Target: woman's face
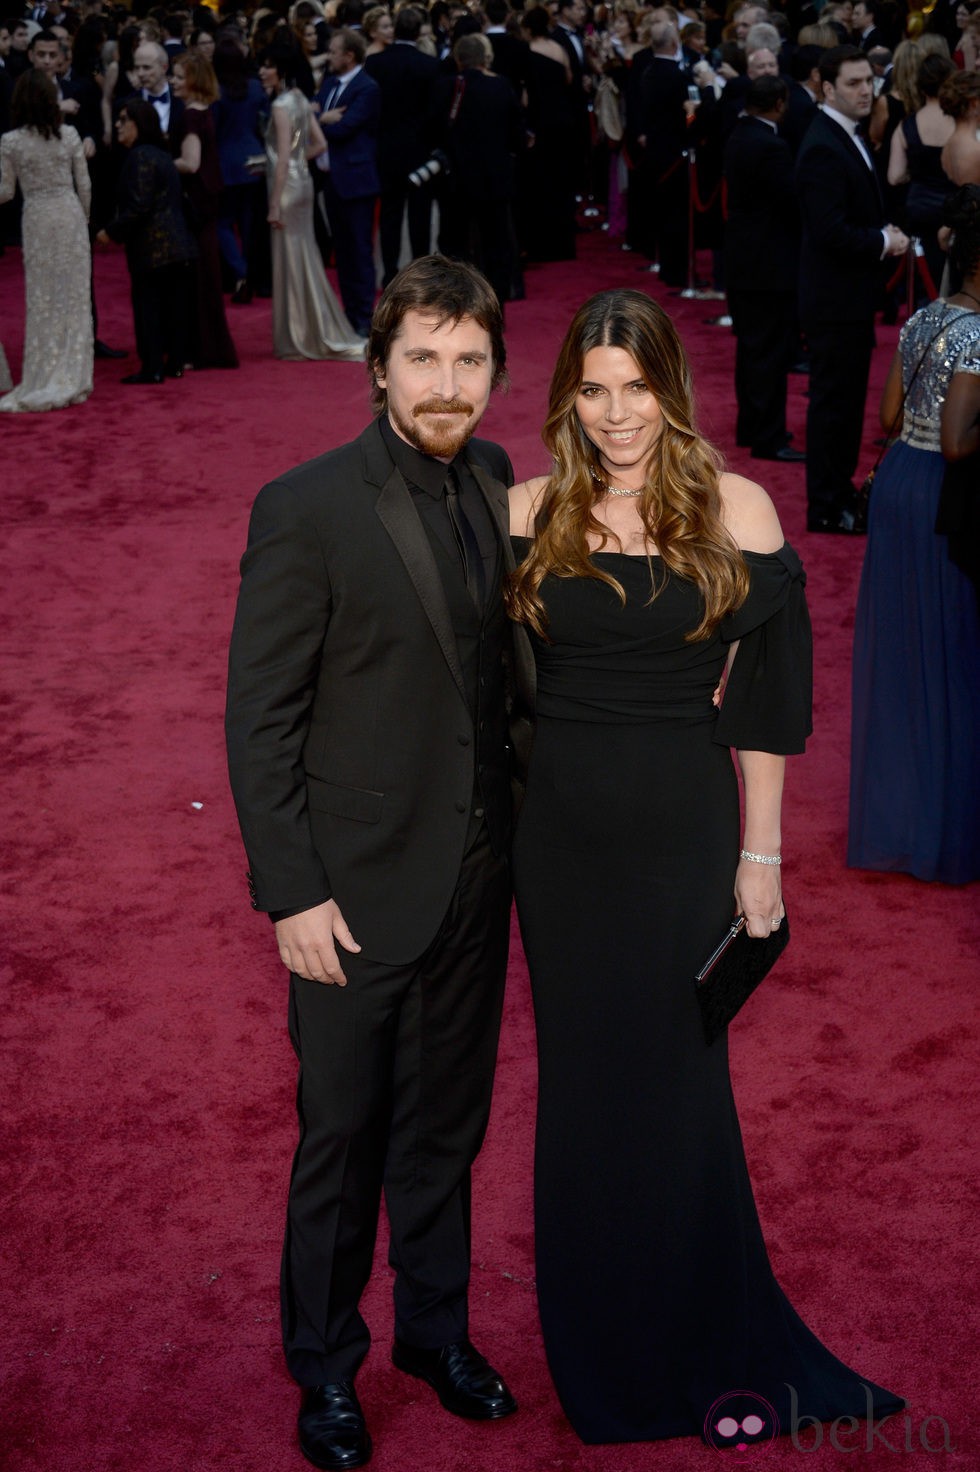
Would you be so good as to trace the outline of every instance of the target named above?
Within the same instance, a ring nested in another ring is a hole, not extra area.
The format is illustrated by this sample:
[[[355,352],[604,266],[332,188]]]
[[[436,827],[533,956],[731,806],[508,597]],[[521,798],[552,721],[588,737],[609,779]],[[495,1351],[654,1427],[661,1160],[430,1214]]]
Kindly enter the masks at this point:
[[[269,63],[265,63],[259,67],[258,73],[260,82],[267,95],[272,96],[278,91],[280,79],[277,67]]]
[[[625,15],[620,14],[613,17],[611,29],[613,36],[617,39],[625,43],[632,39],[629,21]]]
[[[136,125],[125,112],[120,112],[115,125],[116,136],[119,143],[126,148],[131,148],[136,141],[138,135]]]
[[[174,96],[181,100],[186,100],[187,93],[185,72],[183,67],[180,63],[176,63],[173,69],[171,81],[171,86]]]
[[[215,47],[215,41],[213,36],[209,31],[203,30],[198,33],[196,44],[196,50],[210,62],[213,58]]]
[[[371,39],[374,43],[386,46],[392,44],[394,36],[394,23],[390,14],[385,13],[376,23]]]
[[[643,479],[648,461],[662,430],[663,420],[657,399],[641,374],[637,363],[627,351],[618,347],[594,347],[585,354],[582,367],[582,381],[576,398],[575,409],[585,434],[599,452],[600,460],[614,484],[618,478],[628,478],[633,489]]]
[[[317,34],[314,22],[310,22],[304,27],[303,34],[303,46],[304,50],[307,55],[315,55],[317,50]]]

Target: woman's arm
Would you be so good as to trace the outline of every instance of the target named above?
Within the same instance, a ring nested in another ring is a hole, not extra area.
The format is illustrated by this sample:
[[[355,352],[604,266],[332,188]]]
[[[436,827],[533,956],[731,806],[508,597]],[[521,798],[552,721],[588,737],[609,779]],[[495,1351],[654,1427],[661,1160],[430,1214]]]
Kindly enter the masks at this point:
[[[179,156],[175,160],[175,168],[183,175],[195,174],[199,171],[201,163],[201,143],[199,135],[189,129],[183,137]]]
[[[309,135],[306,150],[307,160],[316,158],[326,150],[327,143],[320,125],[315,115],[310,114]]]
[[[13,141],[11,135],[8,134],[0,140],[0,203],[5,203],[13,198],[17,182],[17,171],[12,148],[7,146],[7,140]]]
[[[272,110],[277,158],[268,208],[267,221],[275,228],[281,228],[281,200],[288,172],[291,134],[290,121],[285,107],[273,105]]]
[[[511,486],[508,492],[510,515],[510,536],[534,537],[534,519],[543,490],[547,483],[547,477],[537,477]]]
[[[941,447],[944,457],[951,461],[958,461],[980,451],[980,374],[966,373],[956,373],[953,377],[942,411],[941,422]]]
[[[892,136],[887,173],[888,184],[894,187],[909,182],[907,147],[903,127],[898,127]]]
[[[879,407],[879,421],[886,434],[892,433],[903,405],[903,384],[902,359],[900,349],[893,357],[882,395]]]
[[[90,215],[92,189],[90,175],[82,141],[76,130],[71,129],[73,136],[70,140],[71,152],[71,159],[75,189],[80,201],[87,222]]]
[[[739,750],[737,756],[744,786],[745,802],[745,822],[742,845],[744,852],[766,857],[775,857],[781,854],[781,807],[786,758],[766,752]],[[767,937],[783,913],[780,865],[763,863],[755,859],[740,858],[735,877],[734,892],[738,910],[746,916],[748,934],[757,938]]]
[[[102,97],[100,107],[103,126],[103,144],[107,147],[111,146],[113,139],[113,128],[112,103],[115,87],[119,72],[118,59],[108,62],[101,79]]]

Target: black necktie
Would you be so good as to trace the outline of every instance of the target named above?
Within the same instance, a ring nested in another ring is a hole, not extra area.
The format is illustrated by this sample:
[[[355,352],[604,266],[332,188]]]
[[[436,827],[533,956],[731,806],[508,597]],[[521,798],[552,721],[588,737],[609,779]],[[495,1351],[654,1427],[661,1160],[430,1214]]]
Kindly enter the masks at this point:
[[[446,501],[454,536],[460,556],[467,588],[477,608],[482,610],[484,601],[484,569],[478,542],[471,523],[464,510],[459,493],[459,484],[455,470],[451,466],[447,472],[446,489]]]

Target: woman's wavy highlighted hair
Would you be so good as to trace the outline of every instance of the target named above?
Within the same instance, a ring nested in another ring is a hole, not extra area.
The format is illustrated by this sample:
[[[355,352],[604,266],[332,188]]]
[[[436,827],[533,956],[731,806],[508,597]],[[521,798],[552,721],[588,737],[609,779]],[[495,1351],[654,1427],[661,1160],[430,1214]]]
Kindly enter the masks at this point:
[[[592,512],[600,493],[592,472],[605,481],[597,450],[583,430],[576,409],[585,355],[595,347],[616,347],[628,352],[656,399],[664,422],[637,505],[649,539],[656,543],[664,574],[659,580],[651,560],[652,602],[671,573],[694,582],[703,594],[704,611],[700,624],[686,636],[692,641],[709,636],[728,612],[740,606],[749,591],[745,560],[722,521],[718,453],[699,434],[694,423],[693,394],[689,364],[671,319],[651,298],[635,290],[617,289],[596,294],[579,309],[562,344],[551,383],[548,412],[542,437],[555,462],[534,518],[534,537],[528,554],[509,579],[506,593],[509,615],[546,638],[547,619],[539,588],[546,575],[592,578],[609,584],[625,604],[623,585],[592,561],[587,537],[598,538],[600,547],[615,539]]]

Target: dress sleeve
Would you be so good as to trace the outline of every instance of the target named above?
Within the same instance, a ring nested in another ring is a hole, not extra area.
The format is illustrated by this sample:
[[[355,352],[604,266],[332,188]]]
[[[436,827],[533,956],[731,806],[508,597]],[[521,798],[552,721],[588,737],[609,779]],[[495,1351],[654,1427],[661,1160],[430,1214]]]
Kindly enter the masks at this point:
[[[729,747],[787,755],[801,753],[812,730],[812,641],[810,621],[805,596],[805,574],[797,553],[786,543],[776,554],[744,554],[750,573],[750,592],[743,606],[723,621],[720,632],[724,642],[738,642],[716,726],[713,740]]]
[[[0,203],[5,203],[14,197],[17,181],[17,172],[14,154],[12,135],[8,133],[0,139]]]
[[[90,216],[92,189],[88,165],[84,153],[82,140],[76,129],[63,127],[62,132],[66,135],[71,153],[71,163],[75,189],[79,199],[87,222]]]

